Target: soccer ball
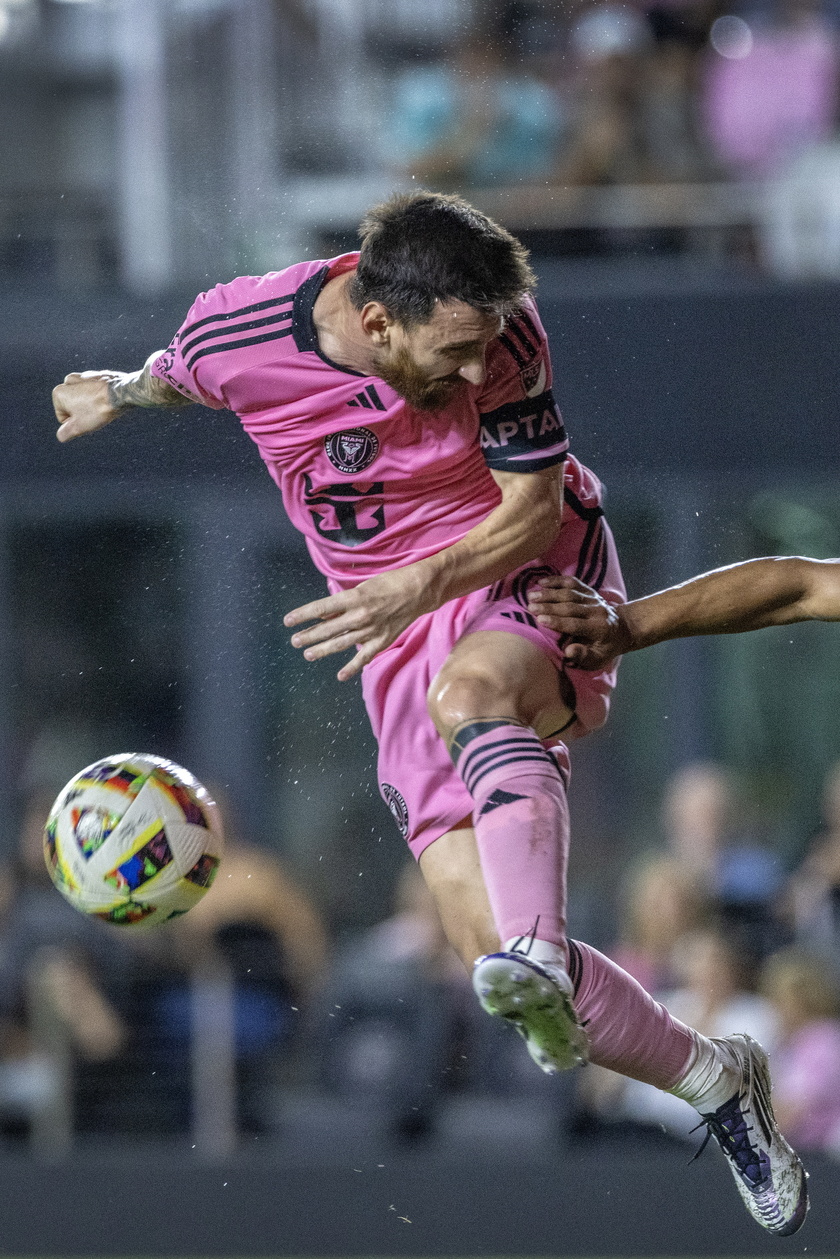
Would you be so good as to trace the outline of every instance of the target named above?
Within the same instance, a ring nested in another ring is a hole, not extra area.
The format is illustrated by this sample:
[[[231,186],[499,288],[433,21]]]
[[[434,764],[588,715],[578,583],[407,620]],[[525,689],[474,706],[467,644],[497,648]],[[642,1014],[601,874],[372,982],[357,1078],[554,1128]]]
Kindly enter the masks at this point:
[[[57,888],[76,909],[120,926],[145,927],[156,925],[187,912],[209,890],[218,869],[223,839],[219,810],[201,783],[182,767],[150,754],[117,754],[86,767],[67,784],[54,803],[45,826],[44,851],[49,874]]]

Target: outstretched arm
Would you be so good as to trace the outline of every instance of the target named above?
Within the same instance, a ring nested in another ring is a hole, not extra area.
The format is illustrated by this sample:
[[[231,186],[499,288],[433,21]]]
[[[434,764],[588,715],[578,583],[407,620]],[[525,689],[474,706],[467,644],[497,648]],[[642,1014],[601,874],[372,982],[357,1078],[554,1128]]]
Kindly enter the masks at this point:
[[[613,608],[575,578],[559,577],[546,578],[530,595],[529,609],[539,622],[571,639],[564,653],[570,664],[587,669],[599,669],[616,656],[669,639],[696,635],[734,633],[807,620],[840,620],[840,560],[815,560],[798,557],[775,557],[747,561],[707,573],[653,595]]]
[[[135,407],[157,408],[189,405],[192,401],[170,385],[152,374],[150,369],[152,362],[161,355],[157,350],[147,361],[143,368],[133,373],[110,371],[92,371],[70,374],[52,392],[53,403],[59,426],[57,433],[58,440],[64,442],[101,428],[126,411]]]

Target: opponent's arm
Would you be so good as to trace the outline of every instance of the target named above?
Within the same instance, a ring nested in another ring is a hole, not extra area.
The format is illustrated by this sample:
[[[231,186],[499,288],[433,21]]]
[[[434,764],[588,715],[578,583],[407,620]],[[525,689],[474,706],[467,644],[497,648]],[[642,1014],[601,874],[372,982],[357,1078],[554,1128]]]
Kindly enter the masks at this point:
[[[101,428],[126,411],[135,407],[155,408],[191,405],[192,400],[167,383],[151,373],[151,363],[161,355],[157,350],[141,369],[132,373],[112,371],[91,371],[69,374],[52,392],[53,403],[59,426],[57,433],[58,440],[64,442]]]
[[[572,638],[564,653],[570,664],[587,669],[600,668],[615,656],[669,639],[696,635],[734,633],[807,620],[840,620],[840,560],[815,560],[798,557],[774,557],[747,561],[707,573],[656,594],[612,608],[575,578],[549,577],[530,595],[529,608],[540,623]]]
[[[287,614],[283,624],[292,628],[313,620],[319,623],[295,634],[290,641],[311,661],[357,646],[356,656],[337,673],[339,680],[348,680],[420,615],[440,607],[443,603],[486,586],[504,576],[522,564],[543,554],[556,539],[562,521],[562,464],[532,473],[491,472],[503,495],[498,506],[460,540],[436,554],[405,567],[377,575],[349,590],[308,604]]]

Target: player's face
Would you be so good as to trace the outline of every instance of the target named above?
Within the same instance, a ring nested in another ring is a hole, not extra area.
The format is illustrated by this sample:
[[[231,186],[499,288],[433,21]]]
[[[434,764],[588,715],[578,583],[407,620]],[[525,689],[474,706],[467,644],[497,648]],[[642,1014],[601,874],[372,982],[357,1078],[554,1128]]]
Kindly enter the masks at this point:
[[[379,375],[414,408],[432,412],[442,410],[469,385],[479,386],[485,379],[485,355],[489,342],[501,333],[503,321],[458,301],[437,303],[431,319],[425,323],[408,327],[392,324],[388,351],[378,366]]]

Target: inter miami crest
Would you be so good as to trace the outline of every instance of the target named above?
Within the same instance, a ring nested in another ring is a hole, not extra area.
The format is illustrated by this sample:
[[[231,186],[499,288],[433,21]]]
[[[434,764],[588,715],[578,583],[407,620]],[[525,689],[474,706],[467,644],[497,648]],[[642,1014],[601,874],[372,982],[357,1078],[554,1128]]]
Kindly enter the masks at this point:
[[[400,792],[393,785],[386,783],[381,783],[381,791],[384,799],[398,827],[403,838],[407,838],[409,827],[409,817],[406,803]]]
[[[372,464],[378,455],[380,443],[375,434],[367,428],[355,428],[330,435],[325,440],[325,451],[331,463],[342,473],[353,474],[360,472]]]

